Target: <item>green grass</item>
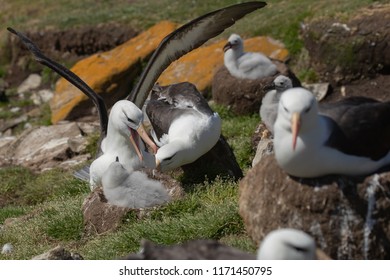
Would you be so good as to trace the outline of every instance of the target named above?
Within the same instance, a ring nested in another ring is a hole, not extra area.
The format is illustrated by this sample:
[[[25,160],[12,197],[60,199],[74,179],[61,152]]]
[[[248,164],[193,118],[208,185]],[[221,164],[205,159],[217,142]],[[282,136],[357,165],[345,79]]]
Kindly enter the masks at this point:
[[[0,185],[0,197],[7,201],[7,204],[14,205],[33,205],[60,197],[70,197],[78,194],[87,192],[88,188],[85,183],[79,181],[66,172],[61,170],[54,169],[43,173],[39,175],[34,174],[26,168],[20,167],[8,167],[0,169],[0,178],[2,178]]]
[[[5,0],[0,0],[2,11],[0,18],[0,24],[3,28],[0,32],[0,41],[4,41],[4,37],[7,33],[5,26],[11,26],[22,31],[34,29],[55,28],[65,29],[85,25],[93,25],[110,22],[120,22],[124,24],[129,24],[139,30],[143,30],[162,20],[168,20],[180,23],[185,23],[194,18],[210,11],[241,2],[233,0],[201,1],[185,0],[181,1],[161,0],[134,1],[120,0],[116,1],[114,6],[111,1],[103,1],[85,0],[81,1],[71,0],[50,1],[44,0],[37,0],[33,2],[22,0],[9,1]],[[284,42],[292,55],[293,60],[300,52],[303,45],[299,32],[301,22],[324,16],[332,17],[336,20],[344,20],[354,14],[356,10],[376,2],[386,3],[386,0],[377,1],[369,0],[335,0],[323,1],[301,0],[269,0],[266,7],[251,14],[242,19],[217,38],[227,38],[230,33],[236,32],[245,37],[257,35],[268,35]]]
[[[20,167],[0,168],[0,223],[6,223],[6,228],[0,231],[0,245],[10,242],[14,245],[15,251],[9,255],[0,255],[0,258],[15,259],[28,259],[58,245],[62,245],[71,251],[78,252],[86,259],[113,259],[139,250],[141,239],[147,239],[160,244],[172,244],[181,243],[191,239],[212,238],[249,252],[255,252],[255,246],[246,233],[242,220],[238,213],[238,183],[220,178],[186,186],[186,194],[184,198],[152,210],[139,220],[133,213],[127,216],[118,230],[101,235],[85,235],[81,210],[82,203],[89,192],[89,185],[73,178],[71,172],[52,170],[37,174]],[[4,42],[6,34],[5,27],[10,26],[22,31],[46,28],[68,28],[114,21],[129,24],[141,31],[161,20],[168,20],[184,23],[202,14],[241,1],[196,1],[190,0],[176,1],[160,0],[136,1],[118,0],[113,6],[111,1],[73,0],[48,1],[44,0],[31,1],[21,0],[8,1],[0,0],[2,12],[0,16],[0,42]],[[269,35],[284,42],[292,55],[292,60],[298,67],[299,76],[309,80],[316,80],[316,74],[303,63],[299,63],[302,58],[302,41],[299,37],[300,22],[323,16],[327,16],[342,20],[354,14],[356,10],[375,2],[367,0],[316,1],[306,0],[270,0],[267,7],[246,17],[219,37],[224,39],[232,32],[240,33],[244,37],[259,35]],[[239,164],[245,173],[250,167],[254,152],[251,146],[251,136],[259,120],[258,115],[246,116],[236,116],[225,107],[213,105],[213,109],[219,113],[223,121],[222,132],[233,149]],[[89,150],[93,153],[96,149],[97,136],[91,136]],[[44,81],[52,84],[53,78],[49,71],[44,70]],[[49,124],[47,117],[50,112],[44,107],[42,122]],[[0,59],[0,77],[4,71],[6,59]],[[7,114],[7,110],[0,110],[0,114]],[[3,49],[0,53],[7,53]]]
[[[141,239],[147,239],[159,244],[175,244],[194,239],[216,239],[222,242],[251,252],[255,250],[254,243],[246,236],[244,226],[238,212],[238,194],[237,183],[217,178],[214,182],[199,184],[181,200],[174,201],[169,204],[153,210],[139,220],[130,215],[123,223],[119,230],[96,236],[85,236],[83,232],[83,218],[80,210],[82,201],[86,195],[83,191],[70,191],[65,195],[60,191],[52,198],[46,197],[42,203],[31,206],[8,206],[0,209],[0,221],[13,217],[19,217],[0,234],[0,244],[11,242],[15,248],[14,254],[4,257],[12,259],[27,259],[57,245],[61,244],[71,250],[76,250],[87,259],[113,259],[139,250]],[[70,188],[72,184],[68,184],[66,188]]]

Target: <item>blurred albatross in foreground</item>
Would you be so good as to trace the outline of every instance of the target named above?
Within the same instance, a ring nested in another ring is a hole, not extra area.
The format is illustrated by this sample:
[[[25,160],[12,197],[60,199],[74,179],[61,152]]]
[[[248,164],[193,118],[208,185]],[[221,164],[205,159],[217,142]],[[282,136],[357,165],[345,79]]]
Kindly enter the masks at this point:
[[[296,229],[288,228],[281,229],[275,230],[266,235],[261,243],[257,253],[257,259],[262,260],[313,260],[317,259],[316,249],[316,245],[314,240],[311,236],[304,232]]]

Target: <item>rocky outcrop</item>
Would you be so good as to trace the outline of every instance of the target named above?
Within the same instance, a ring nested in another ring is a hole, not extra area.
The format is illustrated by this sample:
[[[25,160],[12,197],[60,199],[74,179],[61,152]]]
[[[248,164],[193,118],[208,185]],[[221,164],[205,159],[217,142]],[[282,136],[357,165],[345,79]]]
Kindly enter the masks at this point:
[[[340,22],[333,19],[319,19],[304,25],[302,32],[305,46],[309,53],[312,65],[319,74],[321,79],[330,81],[336,84],[344,84],[353,80],[360,79],[366,77],[372,77],[380,73],[388,73],[390,68],[390,50],[388,45],[390,40],[390,30],[388,24],[390,20],[390,4],[384,4],[382,5],[373,5],[356,13],[356,16],[347,21]]]
[[[195,84],[200,92],[204,92],[210,89],[215,72],[223,65],[223,47],[226,42],[225,40],[207,46],[201,47],[187,54],[175,62],[174,62],[163,72],[158,81],[161,85],[165,85],[187,81]],[[285,61],[288,57],[288,51],[281,43],[268,37],[255,37],[245,40],[244,42],[246,50],[251,51],[260,51],[274,59]]]
[[[97,188],[92,192],[88,196],[84,201],[82,206],[82,210],[84,219],[84,230],[87,235],[97,234],[101,234],[111,230],[115,230],[121,223],[127,213],[131,211],[131,209],[108,204],[106,199],[101,188]]]
[[[294,87],[300,86],[300,82],[284,63],[277,61],[273,61],[277,66],[279,73],[273,76],[263,78],[254,80],[236,78],[231,75],[225,66],[223,66],[215,73],[212,83],[212,96],[214,101],[219,104],[227,106],[237,115],[248,115],[255,113],[259,113],[259,109],[261,104],[262,99],[268,90],[264,90],[265,85],[271,84],[277,75],[282,74],[291,78]]]
[[[19,30],[26,34],[48,57],[61,62],[66,61],[67,64],[72,64],[81,59],[98,52],[107,51],[114,48],[119,45],[124,43],[137,35],[137,31],[127,24],[122,24],[111,22],[90,26],[79,26],[62,30],[50,28],[41,28],[37,30],[33,27],[26,30]],[[18,85],[32,71],[39,71],[45,67],[35,63],[30,63],[33,59],[29,51],[24,47],[23,43],[14,36],[10,35],[7,40],[5,49],[9,50],[11,57],[11,64],[6,74],[5,78],[11,86]]]
[[[390,172],[364,177],[330,176],[315,179],[299,179],[288,176],[277,164],[274,156],[268,155],[252,168],[240,183],[239,212],[243,219],[249,236],[257,243],[263,239],[266,234],[275,229],[288,227],[300,229],[312,235],[321,249],[333,259],[390,259]]]
[[[109,51],[93,55],[76,63],[71,69],[75,73],[82,79],[97,93],[101,95],[105,100],[107,107],[111,107],[115,102],[130,93],[131,87],[135,77],[141,72],[141,66],[140,62],[145,61],[166,35],[175,30],[177,25],[171,22],[163,21],[123,44]],[[60,79],[56,85],[56,91],[54,96],[50,103],[52,114],[52,121],[54,124],[64,119],[72,119],[90,114],[90,109],[95,107],[85,95],[64,79]]]
[[[0,158],[1,166],[12,165],[20,165],[38,171],[59,167],[66,169],[86,161],[92,157],[86,152],[86,148],[88,140],[87,135],[98,130],[98,125],[94,125],[73,123],[65,123],[51,126],[44,126],[27,129],[18,137],[13,137],[1,138],[0,145]]]

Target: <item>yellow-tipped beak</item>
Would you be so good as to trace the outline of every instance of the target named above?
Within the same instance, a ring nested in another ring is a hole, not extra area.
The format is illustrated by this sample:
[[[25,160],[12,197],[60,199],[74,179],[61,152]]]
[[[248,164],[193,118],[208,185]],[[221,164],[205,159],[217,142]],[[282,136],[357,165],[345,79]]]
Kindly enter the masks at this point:
[[[141,124],[137,130],[137,132],[144,141],[152,150],[154,154],[156,154],[158,149],[156,145],[150,138],[146,132],[144,126]]]
[[[159,171],[160,171],[161,167],[161,165],[160,161],[156,158],[156,168],[155,169]]]
[[[137,135],[135,135],[135,131],[132,129],[130,129],[130,141],[132,144],[135,150],[137,155],[142,163],[143,159],[143,157],[138,145],[138,144],[135,138],[137,137],[137,141],[138,139]]]
[[[296,112],[294,112],[292,116],[291,124],[292,134],[293,141],[292,145],[294,151],[295,150],[297,141],[297,139],[300,127],[300,114]]]

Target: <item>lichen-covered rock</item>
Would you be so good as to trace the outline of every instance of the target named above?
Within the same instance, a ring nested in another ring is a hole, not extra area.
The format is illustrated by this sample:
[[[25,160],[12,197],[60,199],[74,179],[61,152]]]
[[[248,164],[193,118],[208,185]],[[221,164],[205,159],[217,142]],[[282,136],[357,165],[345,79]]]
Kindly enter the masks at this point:
[[[356,16],[348,21],[342,22],[332,19],[322,18],[306,24],[302,30],[305,47],[309,52],[311,63],[320,75],[322,79],[336,83],[343,83],[369,76],[371,77],[384,71],[388,71],[390,64],[390,51],[389,47],[390,35],[390,29],[388,24],[390,20],[390,4],[384,4],[382,5],[373,5],[356,13]]]
[[[215,71],[223,64],[223,47],[226,41],[221,41],[207,46],[201,47],[187,54],[175,62],[172,63],[162,74],[158,80],[160,84],[165,85],[187,81],[195,84],[199,91],[204,92],[210,88]],[[244,40],[244,46],[247,51],[260,51],[272,58],[282,61],[286,61],[288,58],[288,52],[284,45],[279,42],[268,37],[255,37]]]
[[[390,259],[390,172],[377,174],[367,177],[328,176],[316,179],[299,179],[288,176],[277,164],[273,155],[265,157],[247,173],[246,177],[240,182],[239,212],[243,219],[248,233],[252,240],[258,243],[272,230],[285,227],[301,229],[314,237],[318,246],[333,259]]]
[[[109,51],[93,55],[76,63],[71,69],[76,74],[88,84],[93,90],[104,98],[107,105],[109,107],[118,100],[130,93],[132,83],[136,75],[140,73],[141,67],[140,62],[145,60],[155,49],[164,37],[176,29],[177,25],[171,22],[163,21],[125,43]],[[50,103],[52,114],[52,123],[56,123],[61,120],[66,119],[72,119],[89,114],[93,104],[84,94],[64,79],[61,78],[56,85],[56,92]]]
[[[72,143],[74,139],[82,140],[85,144],[85,132],[81,130],[77,123],[64,123],[56,125],[36,127],[25,130],[20,136],[11,138],[4,145],[0,145],[0,166],[13,165],[19,165],[30,168],[36,171],[40,171],[56,167],[69,168],[87,160],[91,156],[85,151],[86,145],[77,146],[77,150],[72,151],[71,147],[76,148]]]

